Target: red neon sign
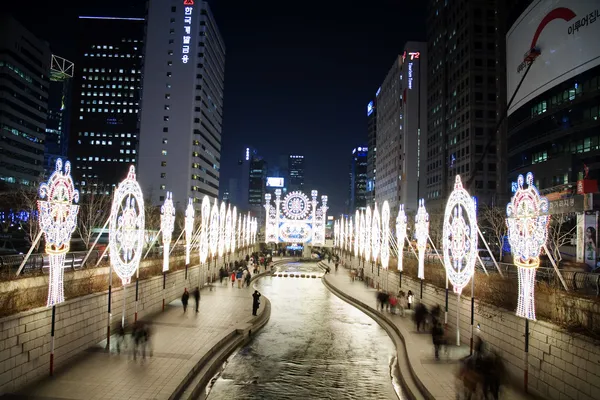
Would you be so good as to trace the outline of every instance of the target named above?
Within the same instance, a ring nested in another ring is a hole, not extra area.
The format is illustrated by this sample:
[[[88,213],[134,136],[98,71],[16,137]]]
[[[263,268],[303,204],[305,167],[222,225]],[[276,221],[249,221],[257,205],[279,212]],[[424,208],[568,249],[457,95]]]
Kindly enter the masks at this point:
[[[187,5],[194,5],[194,0],[184,0],[184,3],[182,4]]]

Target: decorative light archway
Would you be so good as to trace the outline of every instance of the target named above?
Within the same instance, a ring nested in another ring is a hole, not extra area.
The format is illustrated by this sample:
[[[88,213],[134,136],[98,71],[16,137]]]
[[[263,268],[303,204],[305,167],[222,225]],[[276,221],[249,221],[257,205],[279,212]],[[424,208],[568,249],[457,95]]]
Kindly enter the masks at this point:
[[[478,248],[478,236],[475,201],[463,187],[460,176],[456,174],[454,189],[448,199],[445,210],[443,228],[443,256],[446,273],[455,293],[460,294],[469,281],[473,277]]]
[[[525,178],[520,174],[517,182],[518,188],[507,207],[507,215],[508,237],[515,264],[518,268],[519,294],[516,315],[531,320],[536,320],[534,295],[536,270],[539,266],[539,255],[547,240],[548,225],[550,216],[548,213],[549,205],[547,198],[540,196],[539,192],[533,182],[533,173],[528,173]],[[526,182],[527,188],[523,187]]]
[[[429,228],[429,215],[426,210],[424,202],[424,198],[419,201],[419,205],[417,213],[415,217],[415,233],[417,242],[418,254],[418,278],[424,279],[424,259],[427,243]]]
[[[400,204],[399,209],[398,215],[396,219],[396,232],[397,248],[398,256],[397,254],[398,262],[398,271],[403,271],[403,258],[404,248],[407,232],[407,227],[408,219],[405,213],[404,204]]]

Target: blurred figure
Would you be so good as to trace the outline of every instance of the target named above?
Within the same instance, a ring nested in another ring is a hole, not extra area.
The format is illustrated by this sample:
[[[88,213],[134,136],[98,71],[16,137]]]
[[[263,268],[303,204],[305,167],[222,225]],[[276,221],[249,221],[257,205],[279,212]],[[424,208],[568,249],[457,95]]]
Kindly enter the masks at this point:
[[[413,294],[411,290],[409,290],[407,294],[407,298],[408,308],[410,311],[414,298]]]
[[[120,325],[118,333],[119,336],[118,336],[116,345],[117,349],[117,353],[121,354],[120,353],[122,344],[124,348],[128,347],[126,345],[126,337],[125,330],[123,326],[124,325]]]
[[[414,319],[415,322],[417,326],[417,332],[419,332],[421,328],[421,327],[425,328],[427,319],[429,315],[429,312],[426,306],[422,303],[418,303],[415,308]]]
[[[242,281],[243,275],[243,273],[241,269],[237,271],[236,278],[236,279],[238,283],[238,289],[241,289],[242,287],[243,279]]]
[[[261,295],[256,289],[255,291],[252,296],[253,296],[253,309],[252,313],[255,317],[257,314],[257,312],[260,305],[260,299]]]
[[[236,273],[234,270],[231,274],[231,283],[232,287],[234,286],[236,278]]]
[[[195,301],[195,307],[197,314],[199,311],[200,291],[199,288],[199,287],[196,287],[193,293]]]
[[[183,307],[184,313],[187,311],[188,302],[189,298],[189,293],[187,290],[187,288],[184,288],[184,292],[182,295],[181,299]]]
[[[434,320],[431,331],[432,336],[432,340],[434,345],[435,358],[439,360],[439,351],[444,339],[444,330],[441,324],[438,320]]]

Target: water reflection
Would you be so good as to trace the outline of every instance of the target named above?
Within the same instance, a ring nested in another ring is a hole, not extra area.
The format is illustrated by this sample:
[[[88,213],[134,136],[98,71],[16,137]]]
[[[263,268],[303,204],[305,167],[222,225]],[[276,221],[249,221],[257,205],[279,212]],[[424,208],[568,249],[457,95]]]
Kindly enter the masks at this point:
[[[319,279],[270,277],[261,279],[257,285],[259,290],[271,300],[272,310],[270,321],[251,343],[232,357],[208,395],[208,400],[233,399],[367,399],[398,399],[390,378],[390,365],[395,355],[395,350],[392,342],[383,329],[367,316],[329,292]],[[285,272],[293,271],[319,273],[323,272],[314,264],[295,264],[289,265]]]

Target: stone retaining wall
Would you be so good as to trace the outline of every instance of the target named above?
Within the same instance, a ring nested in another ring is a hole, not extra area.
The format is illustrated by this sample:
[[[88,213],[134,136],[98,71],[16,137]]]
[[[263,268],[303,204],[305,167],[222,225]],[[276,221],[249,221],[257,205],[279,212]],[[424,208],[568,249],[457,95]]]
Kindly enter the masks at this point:
[[[565,399],[582,400],[597,399],[600,395],[600,346],[588,337],[572,334],[555,325],[541,321],[531,321],[530,326],[529,359],[529,388],[544,398],[561,400]],[[475,335],[480,335],[489,347],[499,353],[505,361],[510,377],[517,382],[523,382],[525,320],[516,316],[514,312],[497,308],[476,301],[474,319]],[[468,344],[471,336],[471,310],[470,287],[466,287],[461,298],[459,319],[461,341]],[[368,264],[365,268],[365,276],[370,278],[382,288],[386,287],[391,291],[397,291],[399,286],[399,274],[395,272],[373,269]],[[422,302],[430,308],[437,304],[445,306],[445,290],[424,282]],[[455,341],[457,309],[457,296],[450,289],[449,298],[448,324]],[[420,300],[420,280],[402,276],[402,291],[412,290],[416,302]]]

